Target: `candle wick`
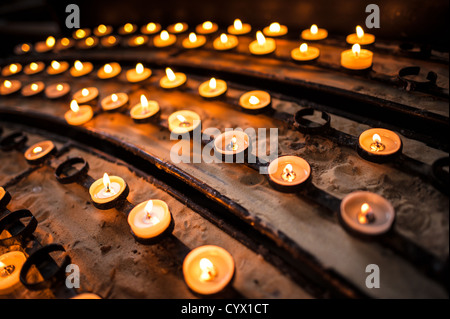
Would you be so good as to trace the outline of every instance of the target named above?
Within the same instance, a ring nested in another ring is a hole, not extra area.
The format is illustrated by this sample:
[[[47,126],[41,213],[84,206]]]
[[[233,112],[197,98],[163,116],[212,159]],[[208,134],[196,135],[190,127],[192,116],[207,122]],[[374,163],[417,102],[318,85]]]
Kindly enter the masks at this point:
[[[4,278],[10,275],[14,272],[15,268],[15,266],[13,265],[6,265],[8,266],[1,267],[0,270],[0,277]]]

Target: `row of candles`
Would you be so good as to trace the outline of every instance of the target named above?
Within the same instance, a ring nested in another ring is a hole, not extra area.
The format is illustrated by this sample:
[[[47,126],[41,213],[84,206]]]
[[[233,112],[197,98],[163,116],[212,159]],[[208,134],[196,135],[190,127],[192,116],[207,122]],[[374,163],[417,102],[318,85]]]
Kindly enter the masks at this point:
[[[346,42],[353,45],[351,50],[344,50],[341,54],[341,65],[345,68],[353,70],[364,70],[372,67],[373,53],[366,49],[361,49],[361,45],[368,45],[374,43],[375,35],[365,33],[361,26],[356,26],[356,32],[347,36]],[[276,41],[272,38],[282,36],[287,33],[287,27],[275,22],[256,33],[256,39],[249,44],[249,51],[255,55],[267,55],[276,51]],[[228,34],[223,33],[213,41],[213,48],[220,51],[231,50],[237,47],[239,43],[237,35],[241,35],[249,33],[251,29],[250,25],[244,24],[237,18],[233,25],[228,27]],[[192,32],[181,42],[184,49],[193,49],[203,47],[207,41],[206,36],[219,30],[217,24],[207,21],[196,27],[196,33]],[[118,44],[118,39],[111,35],[100,40],[94,37],[90,37],[91,29],[78,29],[74,33],[73,37],[78,40],[82,48],[94,48],[100,41],[104,47],[109,47]],[[153,45],[158,48],[166,48],[174,45],[177,39],[176,33],[187,31],[187,25],[180,23],[169,27],[168,30],[162,30],[159,35],[153,37]],[[303,42],[298,48],[294,48],[291,52],[291,58],[295,61],[305,63],[317,60],[320,55],[320,51],[317,47],[311,46]],[[54,37],[50,36],[46,41],[35,43],[35,51],[40,52],[47,52],[55,47],[59,50],[73,46],[74,40],[62,37],[57,44]],[[147,34],[159,32],[161,28],[160,24],[150,23],[140,29],[144,34],[129,38],[129,46],[136,47],[146,44],[149,40]],[[308,29],[302,31],[301,36],[305,41],[317,41],[325,39],[328,35],[328,31],[313,25]],[[30,51],[30,44],[21,44],[15,51]],[[105,30],[105,35],[113,28],[109,26],[104,26],[101,30]],[[131,25],[130,30],[136,30],[137,26]],[[96,28],[96,34],[100,34],[99,28],[103,25]],[[177,32],[177,26],[181,31]]]

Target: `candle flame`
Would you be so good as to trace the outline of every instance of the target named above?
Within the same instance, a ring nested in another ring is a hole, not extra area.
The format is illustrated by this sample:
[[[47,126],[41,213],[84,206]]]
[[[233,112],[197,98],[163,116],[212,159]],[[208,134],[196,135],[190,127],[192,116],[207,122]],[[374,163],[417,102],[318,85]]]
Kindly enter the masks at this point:
[[[89,95],[89,90],[87,88],[83,88],[81,92],[82,96],[86,97],[87,96]]]
[[[372,138],[374,143],[381,143],[381,139],[380,135],[376,134],[374,134]]]
[[[138,36],[137,38],[136,36],[135,42],[137,45],[141,45],[143,44],[145,40],[142,36]]]
[[[118,96],[116,94],[112,94],[111,97],[112,102],[117,102],[118,100]]]
[[[53,36],[49,36],[46,40],[46,45],[49,47],[53,47],[55,44],[55,38]]]
[[[104,24],[100,24],[102,25],[99,25],[97,29],[99,33],[103,34],[104,33],[106,32],[107,28]]]
[[[375,219],[375,217],[372,211],[372,209],[368,203],[363,203],[361,206],[360,211],[357,216],[358,222],[361,224],[365,224],[373,222]]]
[[[262,32],[261,31],[257,31],[256,35],[257,41],[260,46],[263,46],[265,44],[266,40]]]
[[[70,44],[70,40],[67,38],[62,38],[61,41],[61,45],[64,46],[68,46]]]
[[[6,265],[2,262],[0,260],[0,270],[6,267]]]
[[[13,85],[12,84],[9,80],[5,80],[3,84],[5,88],[9,88]]]
[[[207,30],[211,30],[213,26],[212,22],[208,21],[205,21],[202,25],[203,29]]]
[[[109,36],[108,39],[108,43],[110,44],[114,44],[116,42],[116,38],[113,36]]]
[[[124,26],[124,31],[128,33],[132,32],[133,30],[133,25],[130,23],[126,23]]]
[[[237,139],[235,135],[232,136],[234,137],[232,137],[230,145],[232,150],[235,151],[238,149]]]
[[[356,33],[358,38],[360,39],[364,36],[364,32],[361,26],[358,25],[356,28]]]
[[[176,23],[174,27],[174,30],[178,32],[181,32],[184,28],[183,24],[181,23]]]
[[[168,32],[166,30],[162,30],[164,31],[161,31],[160,35],[160,39],[164,41],[167,41],[169,38],[170,37]]]
[[[93,38],[91,37],[87,37],[89,38],[86,38],[85,42],[87,46],[92,46],[94,43],[95,42]]]
[[[140,102],[143,108],[144,106],[144,108],[148,107],[148,101],[145,95],[143,93],[140,97]]]
[[[30,50],[30,46],[27,44],[22,44],[21,48],[23,52],[28,52]]]
[[[76,34],[76,37],[81,39],[82,38],[86,35],[86,32],[82,29],[78,29],[75,34]]]
[[[155,30],[156,28],[156,24],[152,22],[150,23],[148,23],[146,27],[147,31],[151,32]]]
[[[189,35],[189,40],[192,44],[193,43],[197,41],[197,37],[195,33],[191,32]]]
[[[250,95],[249,102],[252,105],[256,105],[260,103],[260,99],[257,97],[252,95],[251,97]]]
[[[186,118],[182,115],[177,115],[177,118],[181,123],[186,122]]]
[[[361,212],[365,214],[367,214],[367,211],[368,213],[370,209],[371,209],[369,204],[367,203],[363,203],[365,204],[362,204],[361,208]]]
[[[60,67],[60,63],[54,60],[54,61],[51,62],[51,67],[56,70],[58,70]]]
[[[200,279],[203,281],[209,281],[215,278],[217,274],[217,273],[216,269],[213,264],[210,260],[206,258],[202,258],[199,263],[199,264],[201,271]]]
[[[113,70],[111,65],[109,64],[105,64],[104,67],[104,72],[107,73],[111,73],[112,71]]]
[[[300,46],[300,48],[299,48],[301,53],[306,53],[308,50],[308,45],[306,43],[302,43]]]
[[[269,27],[269,30],[272,32],[280,32],[281,28],[280,24],[276,22],[272,23],[271,23]]]
[[[209,85],[210,89],[214,90],[215,88],[216,90],[216,80],[215,78],[211,78],[209,82]]]
[[[38,85],[36,83],[32,83],[34,84],[31,84],[31,89],[32,91],[36,91],[38,89]]]
[[[311,25],[310,30],[311,34],[315,34],[314,35],[318,33],[318,26],[316,24],[312,24],[314,25]]]
[[[296,178],[296,175],[294,171],[293,170],[293,166],[290,164],[286,164],[281,175],[282,179],[286,181],[291,182]]]
[[[136,66],[136,73],[138,74],[142,74],[144,71],[144,67],[142,63],[138,63]]]
[[[235,19],[234,22],[234,26],[235,30],[242,30],[242,23],[240,19]]]
[[[38,66],[38,64],[34,62],[33,61],[30,65],[30,69],[34,71],[37,70]]]
[[[77,71],[81,71],[83,68],[83,63],[78,60],[76,62],[75,60],[74,67]]]
[[[41,152],[43,151],[41,150],[43,150],[41,146],[38,146],[34,148],[32,152],[35,154]]]
[[[79,110],[79,106],[76,100],[72,100],[70,104],[70,109],[75,113],[77,113]]]
[[[64,87],[62,84],[58,84],[56,87],[57,92],[58,91],[62,91]]]
[[[293,171],[293,168],[291,164],[287,164],[284,169],[285,172],[290,173]]]
[[[153,208],[153,201],[151,200],[149,200],[146,205],[144,209],[146,213],[146,214],[150,214]]]
[[[223,33],[222,35],[221,33],[220,40],[222,43],[226,43],[228,40],[228,39],[227,35]]]
[[[105,172],[103,176],[103,183],[105,187],[107,192],[110,191],[110,179],[107,173]]]
[[[15,64],[11,64],[9,68],[11,73],[16,73],[18,69],[17,65]]]
[[[168,81],[173,81],[177,78],[176,77],[174,73],[170,68],[166,68],[165,70],[167,78],[170,80]]]
[[[354,44],[352,47],[353,54],[357,57],[359,56],[361,48],[359,44]]]

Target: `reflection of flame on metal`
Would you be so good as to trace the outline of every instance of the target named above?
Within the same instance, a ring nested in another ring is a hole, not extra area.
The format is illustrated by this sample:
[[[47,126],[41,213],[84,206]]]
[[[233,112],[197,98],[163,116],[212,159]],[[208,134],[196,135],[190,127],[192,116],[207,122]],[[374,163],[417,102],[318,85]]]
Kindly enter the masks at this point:
[[[202,258],[200,261],[199,265],[201,270],[200,280],[205,281],[209,281],[213,279],[217,276],[217,271],[213,264],[210,260],[206,258]]]
[[[372,210],[372,209],[368,203],[365,203],[361,205],[360,212],[359,212],[357,217],[360,224],[366,224],[371,223],[375,220],[375,216]]]
[[[282,175],[281,174],[282,179],[288,182],[292,182],[296,177],[296,173],[293,170],[293,168],[291,164],[286,164],[286,166],[284,167]]]
[[[381,142],[381,138],[378,134],[374,134],[372,138],[373,139],[373,143],[370,146],[371,151],[376,152],[382,151],[385,149],[385,145],[382,143]]]

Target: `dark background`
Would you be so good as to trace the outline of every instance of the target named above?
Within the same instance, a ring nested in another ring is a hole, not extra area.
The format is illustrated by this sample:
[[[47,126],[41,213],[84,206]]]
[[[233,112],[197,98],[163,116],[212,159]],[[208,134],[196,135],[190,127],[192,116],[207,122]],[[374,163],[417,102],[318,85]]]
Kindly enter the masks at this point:
[[[65,29],[66,6],[72,2],[80,6],[81,27],[94,27],[101,23],[118,26],[127,22],[133,22],[142,25],[152,21],[158,22],[165,26],[172,23],[184,21],[193,26],[206,20],[217,22],[221,28],[229,25],[238,17],[242,20],[251,24],[254,30],[261,28],[276,20],[290,28],[290,37],[299,37],[300,31],[314,23],[329,30],[330,34],[344,36],[353,32],[357,24],[365,25],[366,14],[365,9],[371,2],[380,6],[381,28],[370,30],[377,38],[419,44],[429,44],[439,50],[448,51],[448,42],[449,0],[426,1],[422,0],[349,0],[345,1],[319,0],[159,0],[127,0],[123,1],[97,0],[66,1],[62,0],[26,0],[2,1],[0,3],[0,35],[2,56],[10,53],[15,44],[26,41],[33,42],[44,39],[51,34],[58,36],[65,34],[71,34],[73,30]]]

